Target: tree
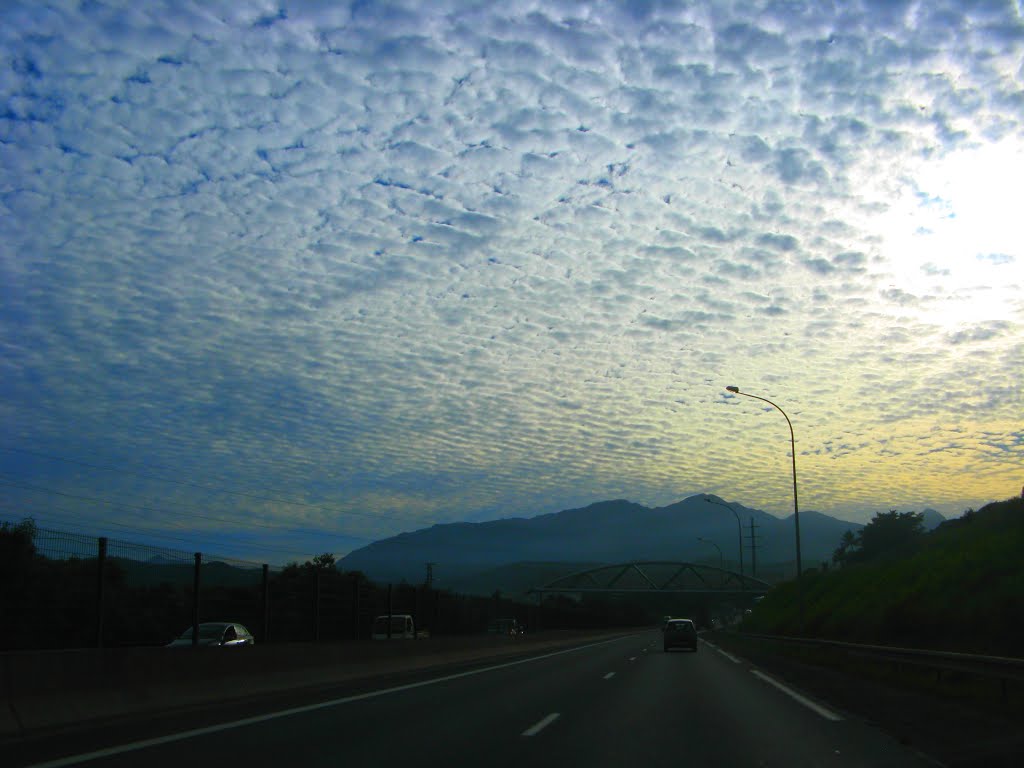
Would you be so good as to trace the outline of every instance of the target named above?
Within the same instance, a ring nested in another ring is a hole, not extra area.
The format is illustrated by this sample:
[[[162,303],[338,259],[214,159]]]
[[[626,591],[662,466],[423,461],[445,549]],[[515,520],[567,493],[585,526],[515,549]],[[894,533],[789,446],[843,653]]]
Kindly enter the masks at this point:
[[[887,513],[877,513],[874,517],[856,536],[857,551],[853,557],[847,556],[847,562],[865,562],[899,558],[909,556],[917,550],[924,537],[923,513],[908,512],[901,513],[891,510]]]
[[[312,569],[322,571],[332,571],[336,570],[336,563],[335,556],[331,553],[322,553],[322,554],[315,556],[312,561],[307,563]]]
[[[834,550],[832,558],[832,562],[841,567],[847,564],[851,556],[854,555],[857,547],[857,538],[851,530],[847,530],[842,536],[839,547]]]
[[[36,553],[34,542],[37,532],[37,527],[33,519],[27,518],[14,525],[7,522],[0,523],[0,563],[5,569],[11,572],[29,567]]]

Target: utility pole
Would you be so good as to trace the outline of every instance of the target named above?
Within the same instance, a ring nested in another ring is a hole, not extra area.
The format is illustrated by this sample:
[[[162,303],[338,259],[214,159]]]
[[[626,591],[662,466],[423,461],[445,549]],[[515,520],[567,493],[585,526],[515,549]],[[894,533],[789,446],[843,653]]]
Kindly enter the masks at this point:
[[[426,568],[426,572],[424,584],[425,589],[429,590],[432,588],[433,578],[433,566],[437,564],[434,562],[428,562],[425,564]]]
[[[760,537],[756,534],[756,529],[760,527],[756,525],[752,516],[751,515],[749,526],[750,524],[750,535],[749,535],[751,551],[752,571],[752,576],[756,578],[756,565],[757,561],[756,550],[758,546],[757,541]]]

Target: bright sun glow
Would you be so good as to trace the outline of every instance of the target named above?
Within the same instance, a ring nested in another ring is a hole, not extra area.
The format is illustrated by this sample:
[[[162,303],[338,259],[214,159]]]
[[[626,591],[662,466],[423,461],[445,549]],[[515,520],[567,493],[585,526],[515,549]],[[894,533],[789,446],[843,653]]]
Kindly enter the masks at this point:
[[[901,196],[880,223],[880,233],[884,238],[884,251],[891,268],[895,286],[912,294],[933,293],[939,285],[947,299],[927,310],[928,320],[947,327],[1006,317],[1011,296],[1010,282],[1018,281],[1024,268],[1024,236],[1019,209],[1020,178],[1024,178],[1024,143],[1010,140],[960,151],[923,163],[903,187]],[[975,291],[977,285],[989,285],[992,289],[981,295]]]

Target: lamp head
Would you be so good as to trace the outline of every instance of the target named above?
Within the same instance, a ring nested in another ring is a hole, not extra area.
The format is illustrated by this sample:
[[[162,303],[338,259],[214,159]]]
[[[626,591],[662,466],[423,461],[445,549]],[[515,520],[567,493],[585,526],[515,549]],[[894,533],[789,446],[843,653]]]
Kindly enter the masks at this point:
[[[736,386],[727,386],[726,389],[731,392],[739,394],[739,388]]]

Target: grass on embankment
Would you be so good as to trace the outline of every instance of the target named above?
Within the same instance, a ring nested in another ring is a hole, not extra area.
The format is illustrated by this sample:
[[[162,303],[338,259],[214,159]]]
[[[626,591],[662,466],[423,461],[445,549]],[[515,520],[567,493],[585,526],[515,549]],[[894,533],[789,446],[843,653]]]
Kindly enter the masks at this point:
[[[916,553],[894,560],[858,564],[839,569],[806,572],[799,585],[803,590],[804,635],[848,641],[1024,657],[1024,500],[1017,498],[995,503],[946,523],[924,536]],[[799,635],[798,584],[794,581],[776,586],[744,622],[743,630],[772,634]]]

